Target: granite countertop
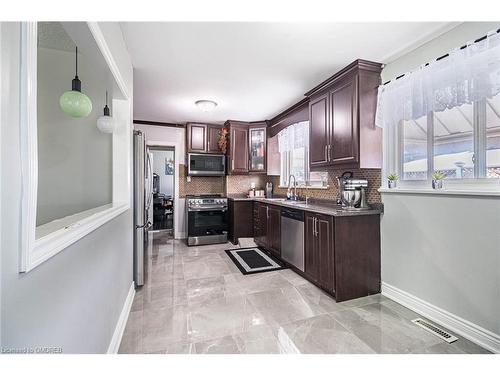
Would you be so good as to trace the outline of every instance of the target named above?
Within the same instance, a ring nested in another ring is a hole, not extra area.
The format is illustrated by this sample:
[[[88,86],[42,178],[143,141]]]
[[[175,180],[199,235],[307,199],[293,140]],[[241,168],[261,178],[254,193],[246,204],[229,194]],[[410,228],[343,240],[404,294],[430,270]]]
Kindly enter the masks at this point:
[[[335,216],[352,216],[375,215],[383,213],[383,204],[379,203],[371,204],[372,208],[365,210],[346,210],[332,201],[314,201],[310,202],[306,205],[304,201],[287,201],[286,198],[274,198],[270,199],[262,197],[251,197],[251,198],[240,195],[234,195],[227,198],[234,201],[256,201],[274,205],[306,211]]]

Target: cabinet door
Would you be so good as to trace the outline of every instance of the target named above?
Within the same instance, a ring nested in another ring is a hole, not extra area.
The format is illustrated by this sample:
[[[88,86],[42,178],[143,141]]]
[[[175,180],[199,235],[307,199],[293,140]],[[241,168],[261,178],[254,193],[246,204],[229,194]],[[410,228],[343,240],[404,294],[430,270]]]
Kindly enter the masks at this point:
[[[316,216],[313,214],[306,213],[305,218],[305,261],[305,273],[313,280],[317,282],[319,274],[319,263],[318,242],[316,234]]]
[[[187,144],[188,152],[199,153],[205,153],[207,150],[206,146],[207,142],[207,125],[203,124],[187,124]]]
[[[266,173],[266,128],[260,127],[262,128],[249,128],[249,168],[250,172],[259,172]]]
[[[319,285],[328,290],[334,293],[335,289],[334,266],[333,225],[333,221],[332,217],[324,215],[317,215],[317,222],[316,224],[318,249],[319,263],[318,269],[319,273],[318,278]]]
[[[266,248],[268,247],[267,241],[268,219],[268,206],[264,204],[258,204],[257,209],[258,220],[258,224],[257,233],[255,237],[255,241],[260,245]]]
[[[356,78],[352,77],[347,80],[344,80],[334,87],[330,93],[331,119],[331,141],[330,158],[331,164],[338,164],[354,162],[358,162],[358,132],[356,106]]]
[[[207,152],[210,153],[216,153],[220,154],[221,153],[218,142],[219,142],[219,138],[222,127],[220,126],[212,125],[208,125],[207,130]]]
[[[320,166],[324,166],[328,164],[327,150],[329,142],[329,109],[328,102],[329,98],[327,93],[316,98],[310,102],[309,108],[310,112],[310,146],[309,150],[310,156],[310,167]]]
[[[279,257],[281,254],[281,211],[278,207],[268,206],[268,216],[267,243],[270,251],[275,255]]]
[[[248,128],[232,126],[231,128],[230,141],[231,157],[230,172],[236,174],[244,174],[249,172],[248,163],[249,165],[248,156]]]

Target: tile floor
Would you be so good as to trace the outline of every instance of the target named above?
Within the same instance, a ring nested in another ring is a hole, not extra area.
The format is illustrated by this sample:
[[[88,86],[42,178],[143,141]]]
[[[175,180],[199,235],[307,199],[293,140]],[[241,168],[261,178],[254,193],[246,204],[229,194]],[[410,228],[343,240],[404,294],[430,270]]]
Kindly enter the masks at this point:
[[[291,270],[284,270],[243,276],[224,252],[231,244],[188,247],[182,242],[170,239],[167,235],[156,234],[149,249],[146,283],[136,294],[119,351],[123,353],[198,353],[386,353],[488,353],[483,349],[463,338],[452,344],[447,343],[410,322],[417,314],[380,295],[376,295],[339,303]]]

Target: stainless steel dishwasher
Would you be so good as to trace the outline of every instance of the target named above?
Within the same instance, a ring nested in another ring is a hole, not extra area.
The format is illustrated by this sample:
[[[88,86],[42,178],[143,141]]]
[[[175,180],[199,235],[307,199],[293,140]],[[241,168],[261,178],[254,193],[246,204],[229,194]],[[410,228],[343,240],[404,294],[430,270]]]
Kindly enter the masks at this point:
[[[282,208],[281,213],[281,255],[284,260],[304,272],[304,212],[299,210],[284,208]]]

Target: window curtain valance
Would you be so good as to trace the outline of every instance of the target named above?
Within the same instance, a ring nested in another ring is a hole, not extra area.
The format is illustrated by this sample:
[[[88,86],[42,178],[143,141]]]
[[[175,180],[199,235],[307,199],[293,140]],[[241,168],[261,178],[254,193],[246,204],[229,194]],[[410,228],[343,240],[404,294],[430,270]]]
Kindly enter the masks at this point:
[[[289,126],[278,133],[278,139],[279,153],[284,152],[303,147],[308,147],[309,131],[309,121],[304,121]]]
[[[395,126],[402,120],[417,119],[431,112],[438,112],[478,100],[495,96],[500,92],[500,34],[492,30],[483,41],[468,43],[466,48],[457,48],[450,52],[449,56],[423,66],[401,78],[379,87],[378,91],[376,125],[383,128]]]

